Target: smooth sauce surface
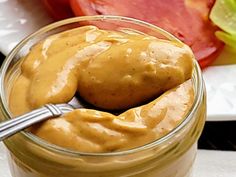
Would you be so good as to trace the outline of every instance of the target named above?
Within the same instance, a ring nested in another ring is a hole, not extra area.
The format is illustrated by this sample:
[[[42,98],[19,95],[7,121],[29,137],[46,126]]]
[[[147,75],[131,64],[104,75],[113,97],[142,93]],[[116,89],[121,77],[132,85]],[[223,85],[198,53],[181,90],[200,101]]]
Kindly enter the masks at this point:
[[[14,115],[19,115],[48,103],[64,103],[70,101],[77,91],[86,101],[96,106],[107,109],[122,109],[132,107],[158,96],[166,91],[163,95],[146,105],[130,109],[119,116],[115,116],[109,113],[93,110],[83,109],[79,109],[58,118],[46,121],[40,125],[33,127],[32,132],[42,138],[50,142],[60,146],[76,150],[88,152],[107,152],[133,148],[150,142],[166,134],[179,124],[192,105],[194,95],[191,81],[187,81],[191,76],[193,66],[192,62],[193,56],[191,51],[187,46],[157,39],[153,37],[128,31],[122,32],[108,31],[100,30],[93,26],[85,26],[54,35],[35,45],[26,57],[25,57],[21,67],[21,73],[14,84],[10,96],[10,108]]]

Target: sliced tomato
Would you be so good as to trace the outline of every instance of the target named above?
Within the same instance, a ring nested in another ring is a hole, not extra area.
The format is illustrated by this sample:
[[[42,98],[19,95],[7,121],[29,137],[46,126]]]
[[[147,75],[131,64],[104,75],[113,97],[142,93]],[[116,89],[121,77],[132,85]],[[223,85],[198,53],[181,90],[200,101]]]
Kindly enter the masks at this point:
[[[74,15],[70,6],[70,4],[69,0],[42,0],[44,5],[45,6],[47,10],[50,14],[55,20],[60,20],[68,18],[75,16]]]
[[[202,68],[208,65],[213,62],[216,57],[221,49],[223,45],[215,36],[214,34],[217,29],[211,22],[208,18],[209,12],[215,0],[194,0],[196,1],[188,0],[130,0],[70,0],[71,7],[75,15],[79,16],[82,15],[102,15],[100,14],[109,15],[118,15],[131,17],[143,20],[154,24],[166,30],[174,35],[187,44],[191,47],[194,53]]]

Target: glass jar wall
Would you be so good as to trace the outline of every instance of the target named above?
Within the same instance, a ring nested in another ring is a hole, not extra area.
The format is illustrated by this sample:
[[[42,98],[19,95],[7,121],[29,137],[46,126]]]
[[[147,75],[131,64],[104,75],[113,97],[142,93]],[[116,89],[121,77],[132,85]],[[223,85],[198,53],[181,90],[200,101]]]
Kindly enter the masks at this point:
[[[180,125],[160,139],[140,147],[133,149],[120,152],[104,153],[83,153],[62,148],[48,143],[28,132],[23,131],[9,138],[4,142],[8,150],[12,177],[100,177],[129,177],[133,176],[138,177],[190,177],[197,150],[197,142],[204,125],[206,113],[206,103],[204,83],[197,62],[195,62],[192,80],[195,92],[194,104]],[[141,21],[123,17],[111,16],[88,16],[74,18],[55,23],[45,27],[23,40],[9,55],[6,59],[1,70],[1,119],[6,120],[11,118],[11,114],[8,107],[8,101],[9,91],[15,77],[20,73],[21,58],[29,52],[31,46],[50,35],[83,25],[91,24],[97,26],[102,29],[111,29],[113,30],[131,28],[160,38],[178,42],[180,41],[165,31],[153,25]]]

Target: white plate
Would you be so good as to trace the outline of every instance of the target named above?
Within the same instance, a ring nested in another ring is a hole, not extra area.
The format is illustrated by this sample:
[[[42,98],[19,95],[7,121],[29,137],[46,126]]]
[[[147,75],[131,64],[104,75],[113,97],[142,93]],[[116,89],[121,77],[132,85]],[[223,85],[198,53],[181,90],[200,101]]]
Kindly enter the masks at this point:
[[[207,98],[208,112],[207,121],[215,121],[236,120],[236,55],[229,55],[227,51],[224,51],[223,53],[216,62],[219,66],[214,66],[207,68],[204,72],[204,78],[206,83],[207,93],[208,97]],[[0,51],[5,54],[8,54],[11,49],[22,39],[29,34],[35,31],[41,27],[53,21],[52,20],[45,11],[39,1],[41,0],[0,0]]]
[[[33,32],[34,32],[41,27],[50,23],[52,20],[45,11],[44,8],[40,2],[40,0],[0,0],[0,51],[5,54],[8,54],[11,49],[20,41],[26,36]]]

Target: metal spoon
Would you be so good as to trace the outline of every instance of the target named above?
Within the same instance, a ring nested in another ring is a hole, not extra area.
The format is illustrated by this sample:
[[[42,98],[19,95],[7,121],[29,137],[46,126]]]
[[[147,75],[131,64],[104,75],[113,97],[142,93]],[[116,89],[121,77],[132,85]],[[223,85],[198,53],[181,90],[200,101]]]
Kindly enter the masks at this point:
[[[75,109],[85,107],[75,96],[69,103],[65,104],[47,104],[40,108],[32,111],[25,114],[6,121],[2,123],[0,123],[0,141],[1,141],[32,125],[34,124],[53,117],[57,117],[69,112]]]

